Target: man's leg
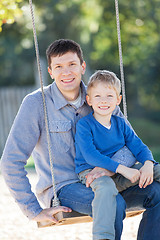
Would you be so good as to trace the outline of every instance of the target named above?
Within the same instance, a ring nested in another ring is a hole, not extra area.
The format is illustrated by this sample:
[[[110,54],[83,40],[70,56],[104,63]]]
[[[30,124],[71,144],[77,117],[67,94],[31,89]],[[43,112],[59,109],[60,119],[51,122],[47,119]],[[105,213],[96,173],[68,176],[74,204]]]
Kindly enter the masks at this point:
[[[159,225],[160,221],[160,183],[154,181],[151,185],[149,185],[145,188],[140,189],[138,185],[129,188],[121,193],[126,202],[127,206],[127,208],[132,208],[136,207],[145,208],[146,210],[141,221],[138,232],[138,236],[137,239],[140,240],[159,240],[160,238],[160,229]]]
[[[64,186],[58,193],[58,197],[62,205],[69,207],[74,210],[78,212],[92,216],[92,209],[91,205],[94,197],[94,194],[91,188],[86,188],[84,184],[78,183],[75,183]],[[120,240],[122,232],[123,226],[123,220],[125,217],[125,206],[126,208],[125,202],[123,198],[119,193],[116,197],[117,206],[116,213],[115,229],[115,233],[116,235],[115,240]]]
[[[117,188],[119,192],[121,192],[132,186],[138,185],[139,181],[139,180],[134,183],[131,183],[131,181],[120,174],[117,174],[112,177],[112,178],[115,183]],[[153,170],[154,174],[153,176],[155,181],[156,181],[160,182],[160,164],[158,164],[154,166]],[[134,165],[130,168],[139,169],[143,166],[141,163],[140,163],[138,163]]]
[[[134,186],[138,184],[139,182],[139,180],[134,183],[131,183],[131,181],[120,174],[115,174],[112,178],[115,183],[117,188],[119,192],[121,192],[132,186]],[[139,169],[143,166],[141,163],[140,163],[134,165],[130,168]]]

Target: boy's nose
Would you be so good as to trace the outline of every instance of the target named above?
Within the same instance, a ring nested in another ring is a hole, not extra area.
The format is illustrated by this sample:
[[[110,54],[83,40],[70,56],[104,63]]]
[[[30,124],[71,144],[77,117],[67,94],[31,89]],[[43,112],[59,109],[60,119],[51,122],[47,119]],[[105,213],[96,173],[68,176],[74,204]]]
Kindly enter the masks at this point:
[[[107,99],[106,98],[102,98],[101,101],[102,103],[106,103],[107,101]]]

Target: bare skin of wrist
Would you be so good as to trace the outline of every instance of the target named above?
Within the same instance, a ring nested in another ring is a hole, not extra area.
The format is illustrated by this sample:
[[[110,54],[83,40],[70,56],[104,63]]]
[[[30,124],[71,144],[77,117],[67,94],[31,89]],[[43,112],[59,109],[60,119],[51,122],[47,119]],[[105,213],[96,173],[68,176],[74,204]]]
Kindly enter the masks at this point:
[[[62,206],[57,206],[59,207],[54,207],[43,209],[35,218],[31,219],[38,222],[47,221],[49,221],[57,223],[58,222],[55,218],[55,216],[54,218],[55,214],[62,211],[63,212],[71,212],[72,210],[70,208]]]
[[[130,168],[120,164],[119,165],[117,168],[116,173],[118,173],[122,175],[126,178],[128,179],[133,183],[137,181],[138,179],[139,181],[140,175],[140,171],[136,169]]]

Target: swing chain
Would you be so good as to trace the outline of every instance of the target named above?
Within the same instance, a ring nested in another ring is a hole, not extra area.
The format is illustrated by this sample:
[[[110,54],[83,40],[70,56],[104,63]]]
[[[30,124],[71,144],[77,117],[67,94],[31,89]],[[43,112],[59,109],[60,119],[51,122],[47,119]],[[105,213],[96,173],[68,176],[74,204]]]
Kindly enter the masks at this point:
[[[115,0],[115,5],[116,15],[117,31],[118,41],[119,55],[120,67],[121,79],[122,87],[123,103],[123,109],[124,115],[127,119],[127,108],[126,97],[125,88],[124,73],[123,63],[122,52],[121,36],[120,29],[120,24],[119,13],[118,0]]]
[[[53,187],[54,199],[52,205],[53,206],[60,206],[60,202],[57,196],[55,182],[54,172],[53,165],[53,160],[52,158],[53,154],[51,150],[51,145],[50,140],[49,129],[48,122],[47,109],[45,99],[45,97],[43,85],[42,73],[40,61],[39,50],[38,44],[36,31],[35,24],[34,14],[32,0],[29,0],[30,9],[32,21],[33,30],[34,40],[35,47],[36,53],[37,63],[41,88],[43,103],[44,114],[47,137],[48,148],[49,156],[51,171]]]

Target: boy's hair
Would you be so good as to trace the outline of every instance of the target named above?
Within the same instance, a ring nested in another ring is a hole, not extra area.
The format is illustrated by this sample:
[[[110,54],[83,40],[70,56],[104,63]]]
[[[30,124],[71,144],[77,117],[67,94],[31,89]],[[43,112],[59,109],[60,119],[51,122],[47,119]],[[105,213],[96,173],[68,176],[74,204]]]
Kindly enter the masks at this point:
[[[83,59],[83,53],[81,48],[79,44],[72,40],[68,39],[60,39],[55,41],[47,48],[46,52],[48,63],[48,65],[51,69],[51,58],[52,56],[56,57],[57,56],[61,56],[67,53],[67,52],[71,52],[76,53],[79,59],[80,59],[80,63],[82,64],[84,60]]]
[[[115,73],[105,70],[99,70],[95,72],[90,78],[88,84],[87,90],[87,94],[89,94],[90,89],[95,86],[96,86],[97,83],[103,82],[108,84],[108,85],[113,87],[117,93],[119,95],[121,91],[121,83],[119,79],[117,77]]]

